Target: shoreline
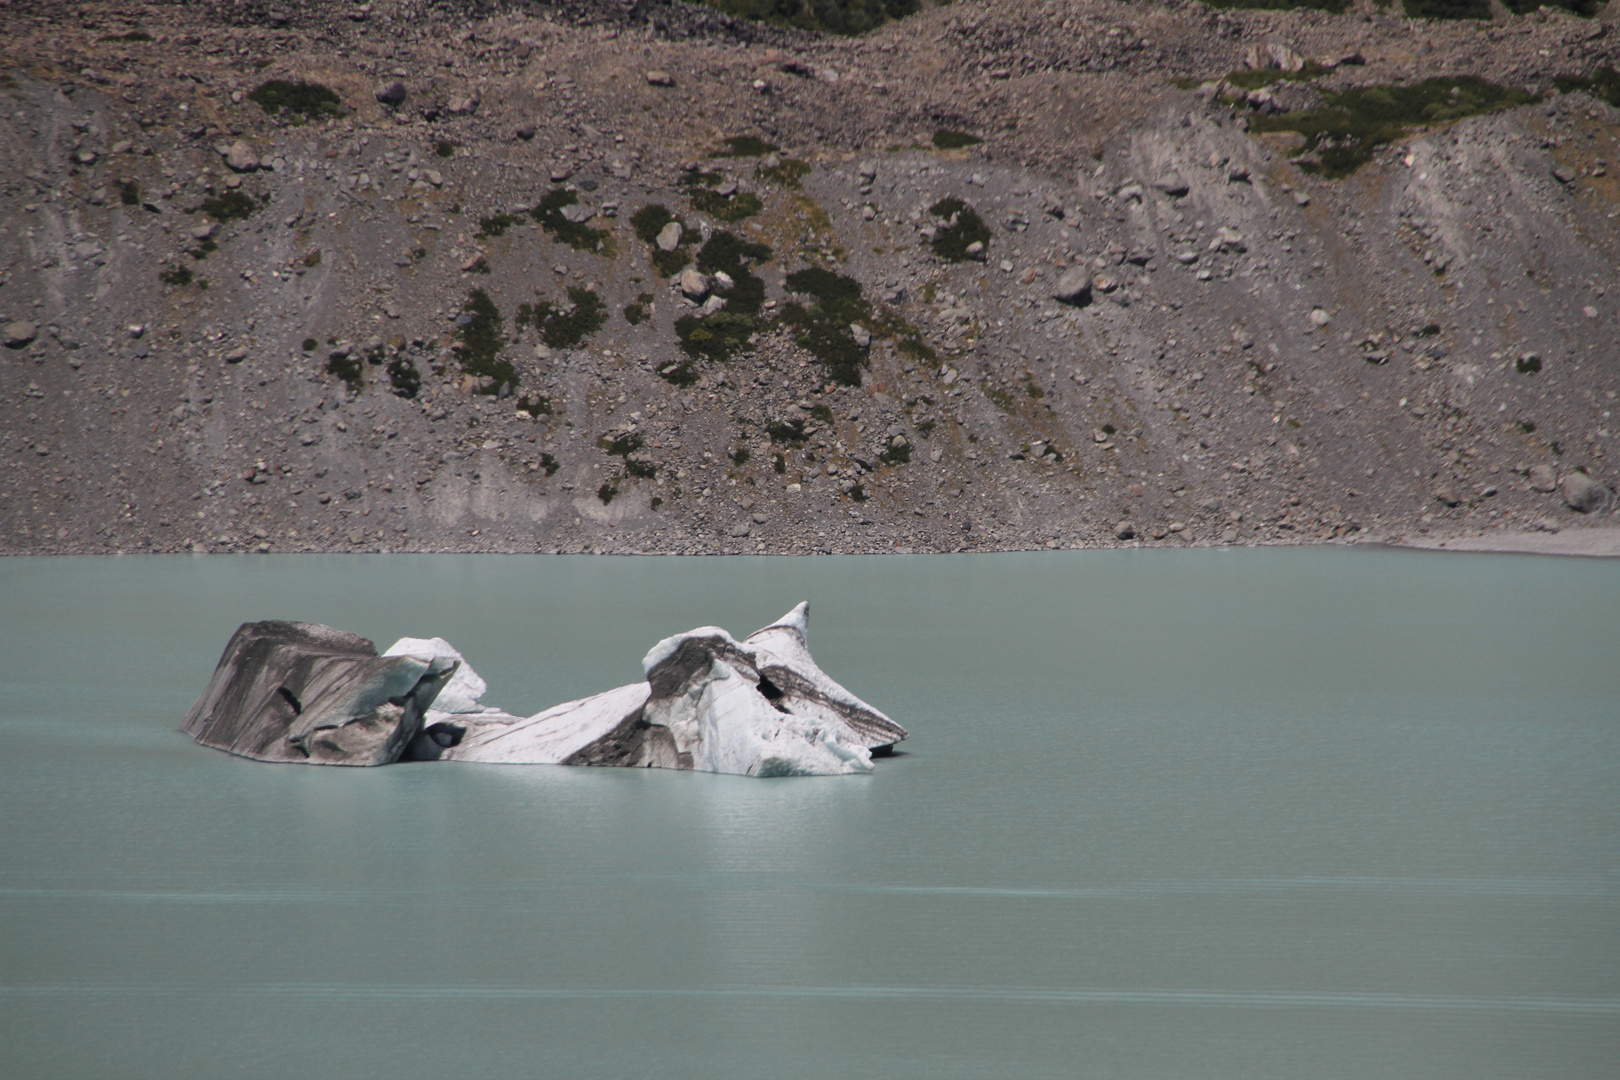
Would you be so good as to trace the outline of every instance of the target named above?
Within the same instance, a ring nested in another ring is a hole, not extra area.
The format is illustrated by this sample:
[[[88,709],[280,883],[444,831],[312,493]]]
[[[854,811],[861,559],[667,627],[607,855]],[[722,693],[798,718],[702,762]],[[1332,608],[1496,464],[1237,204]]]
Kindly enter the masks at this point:
[[[1136,542],[1089,546],[977,548],[969,550],[935,551],[902,548],[883,551],[836,550],[803,552],[756,550],[718,551],[690,550],[665,551],[580,545],[578,550],[551,548],[524,551],[510,548],[442,550],[381,548],[368,550],[334,549],[202,551],[194,550],[152,550],[0,552],[0,558],[33,557],[172,555],[334,554],[359,555],[589,555],[626,557],[723,556],[825,557],[830,556],[1003,554],[1045,551],[1097,551],[1152,548],[1167,549],[1343,546],[1348,547],[1371,546],[1395,550],[1499,554],[1526,554],[1594,558],[1620,558],[1620,524],[1566,528],[1555,531],[1530,530],[1483,534],[1361,536],[1356,539],[1315,540],[1293,543],[1195,543],[1178,545]]]

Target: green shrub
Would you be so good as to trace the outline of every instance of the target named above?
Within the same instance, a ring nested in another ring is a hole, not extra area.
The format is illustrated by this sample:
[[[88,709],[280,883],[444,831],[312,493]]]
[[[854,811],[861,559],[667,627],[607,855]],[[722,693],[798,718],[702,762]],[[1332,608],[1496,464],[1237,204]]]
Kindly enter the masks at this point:
[[[511,226],[522,222],[518,216],[506,213],[500,213],[480,218],[480,230],[476,235],[478,239],[501,237]]]
[[[919,10],[920,0],[700,0],[705,4],[737,17],[810,31],[817,31],[848,35],[863,34],[892,19],[900,19]]]
[[[1311,81],[1325,75],[1329,70],[1314,63],[1308,63],[1298,72],[1289,72],[1278,69],[1247,69],[1230,72],[1222,78],[1228,85],[1241,89],[1250,91],[1284,82],[1294,81],[1299,82]]]
[[[948,129],[937,129],[931,138],[935,148],[947,150],[963,148],[982,143],[982,139],[969,133]]]
[[[795,302],[784,305],[783,320],[795,326],[795,341],[820,361],[833,381],[843,385],[858,386],[861,382],[861,368],[866,364],[867,352],[856,343],[850,325],[870,322],[870,307],[863,298],[861,285],[855,279],[818,267],[810,267],[787,275],[786,286],[792,292],[812,296],[816,300],[807,308]]]
[[[1403,7],[1409,18],[1490,20],[1491,16],[1489,0],[1403,0]]]
[[[658,236],[665,226],[672,221],[681,222],[684,230],[684,223],[663,204],[649,204],[634,213],[630,220],[636,234],[644,243],[655,244]]]
[[[130,206],[138,205],[141,201],[139,183],[134,180],[124,180],[119,183],[120,200],[123,205]]]
[[[182,266],[161,273],[160,278],[164,283],[173,286],[184,286],[190,284],[194,279],[193,273],[189,268]]]
[[[414,398],[418,393],[421,382],[420,374],[413,361],[403,356],[399,356],[390,361],[386,370],[394,393],[405,398]]]
[[[1349,5],[1349,0],[1207,0],[1212,7],[1234,9],[1284,10],[1302,9],[1318,10],[1336,14],[1342,13]],[[1388,0],[1383,0],[1383,4],[1387,6]]]
[[[1294,131],[1306,137],[1304,152],[1315,154],[1320,164],[1302,164],[1302,168],[1336,179],[1350,174],[1371,158],[1376,148],[1397,140],[1414,128],[1510,108],[1531,101],[1530,95],[1471,76],[1435,77],[1409,86],[1372,86],[1325,93],[1325,104],[1318,109],[1253,119],[1251,131]]]
[[[690,359],[669,362],[658,369],[659,376],[669,383],[678,387],[685,388],[695,384],[700,379]]]
[[[456,144],[447,140],[439,140],[434,147],[434,153],[441,158],[451,158],[454,154]]]
[[[680,273],[690,262],[691,256],[687,247],[683,245],[667,252],[656,248],[651,252],[651,261],[656,271],[662,276],[668,278]]]
[[[483,392],[498,395],[504,385],[509,393],[517,388],[518,377],[513,365],[499,356],[507,343],[502,331],[503,318],[491,299],[483,289],[475,289],[469,295],[461,311],[469,318],[465,325],[459,325],[456,332],[459,342],[454,351],[465,372],[480,378],[489,378],[493,383]]]
[[[746,241],[724,230],[713,233],[696,256],[697,269],[707,274],[725,271],[733,280],[733,287],[726,296],[727,308],[707,318],[687,314],[676,321],[676,331],[684,351],[691,357],[724,360],[746,347],[761,325],[759,314],[765,298],[764,282],[750,271],[751,265],[771,259],[771,248],[761,243]]]
[[[648,318],[650,306],[654,300],[651,293],[643,293],[638,295],[634,302],[625,306],[623,310],[624,319],[632,325],[639,325]]]
[[[314,350],[318,347],[318,341],[313,338],[305,338],[302,343],[302,351],[306,352],[310,352]]]
[[[577,346],[606,323],[607,317],[605,307],[600,297],[594,291],[584,287],[572,286],[567,291],[570,303],[563,308],[554,308],[549,301],[542,301],[530,308],[526,305],[520,309],[518,320],[520,325],[526,321],[532,322],[546,345],[555,348],[571,348]]]
[[[343,108],[342,101],[334,91],[321,84],[302,81],[271,80],[261,84],[246,96],[270,115],[284,114],[311,120],[341,115]]]
[[[686,171],[681,182],[694,209],[729,223],[739,222],[757,214],[764,208],[761,201],[755,194],[737,191],[723,196],[713,189],[721,183],[722,177],[717,173],[693,168]]]
[[[541,416],[553,415],[554,408],[550,398],[537,394],[532,399],[527,395],[520,398],[516,405],[516,411],[522,412],[528,415],[533,419],[537,419]],[[543,455],[544,459],[549,459],[551,455]],[[556,468],[552,468],[548,473],[554,472]]]
[[[789,421],[772,421],[766,425],[766,433],[773,442],[782,443],[803,443],[808,437],[803,420],[796,418]]]
[[[1508,9],[1516,14],[1522,15],[1529,14],[1542,6],[1566,10],[1581,17],[1590,18],[1598,14],[1604,6],[1603,0],[1504,0]]]
[[[576,193],[564,188],[553,188],[529,214],[547,231],[551,233],[560,241],[578,250],[593,252],[601,251],[607,254],[609,235],[605,230],[595,229],[581,223],[570,222],[562,214],[563,208],[578,202]]]
[[[952,262],[966,261],[970,257],[966,249],[976,241],[988,248],[991,238],[990,230],[972,207],[960,199],[949,197],[940,200],[928,209],[930,214],[947,222],[938,232],[932,244],[934,253]]]
[[[155,40],[147,31],[136,29],[125,33],[106,36],[101,40],[111,43],[146,43]]]
[[[326,367],[327,372],[340,378],[352,391],[359,392],[363,385],[364,366],[360,358],[350,351],[340,355],[335,353],[329,357]]]
[[[200,209],[221,223],[248,218],[259,207],[253,199],[239,190],[232,190],[220,195],[204,200]]]
[[[619,487],[616,479],[610,479],[604,481],[597,490],[597,494],[601,502],[605,505],[610,504],[613,498],[619,494]]]

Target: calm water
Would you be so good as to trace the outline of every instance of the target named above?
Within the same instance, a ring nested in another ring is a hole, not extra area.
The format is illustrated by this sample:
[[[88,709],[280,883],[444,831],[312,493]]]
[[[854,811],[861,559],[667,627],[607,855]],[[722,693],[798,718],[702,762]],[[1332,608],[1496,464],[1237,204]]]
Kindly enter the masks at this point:
[[[0,560],[0,1076],[15,1077],[1077,1078],[1584,1078],[1613,1075],[1620,1052],[1620,563],[1332,548],[788,560],[415,556]],[[260,765],[196,747],[176,729],[238,622],[275,616],[321,621],[375,638],[444,635],[491,683],[490,701],[525,712],[639,677],[638,657],[662,635],[710,622],[743,634],[811,598],[811,645],[829,673],[912,729],[906,752],[867,777],[766,781],[687,774],[436,764],[352,770]]]

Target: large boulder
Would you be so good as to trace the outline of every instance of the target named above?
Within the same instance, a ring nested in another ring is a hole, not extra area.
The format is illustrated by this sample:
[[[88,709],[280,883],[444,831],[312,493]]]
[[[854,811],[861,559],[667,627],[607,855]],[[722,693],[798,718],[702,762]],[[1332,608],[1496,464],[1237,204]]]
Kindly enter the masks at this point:
[[[1579,512],[1589,514],[1608,510],[1613,506],[1614,496],[1609,489],[1582,471],[1569,471],[1564,474],[1560,483],[1561,493],[1567,506]]]
[[[182,728],[199,743],[258,760],[335,765],[382,765],[397,760],[419,730],[426,711],[457,669],[455,660],[409,656],[379,657],[371,640],[324,626],[297,622],[265,621],[243,624],[230,639],[209,685],[188,714]]]

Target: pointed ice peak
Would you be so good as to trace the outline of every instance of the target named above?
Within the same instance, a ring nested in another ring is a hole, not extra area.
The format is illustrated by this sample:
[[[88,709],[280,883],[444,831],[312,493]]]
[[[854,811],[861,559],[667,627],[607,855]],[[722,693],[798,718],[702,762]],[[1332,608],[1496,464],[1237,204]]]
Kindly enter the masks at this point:
[[[742,650],[740,645],[725,629],[715,626],[705,626],[666,638],[657,643],[644,657],[642,663],[644,674],[650,674],[653,668],[676,653],[685,641],[692,638],[716,638],[735,649]]]
[[[755,632],[750,638],[755,637],[769,630],[780,628],[789,628],[797,631],[801,638],[807,640],[809,601],[803,601],[778,620]]]

